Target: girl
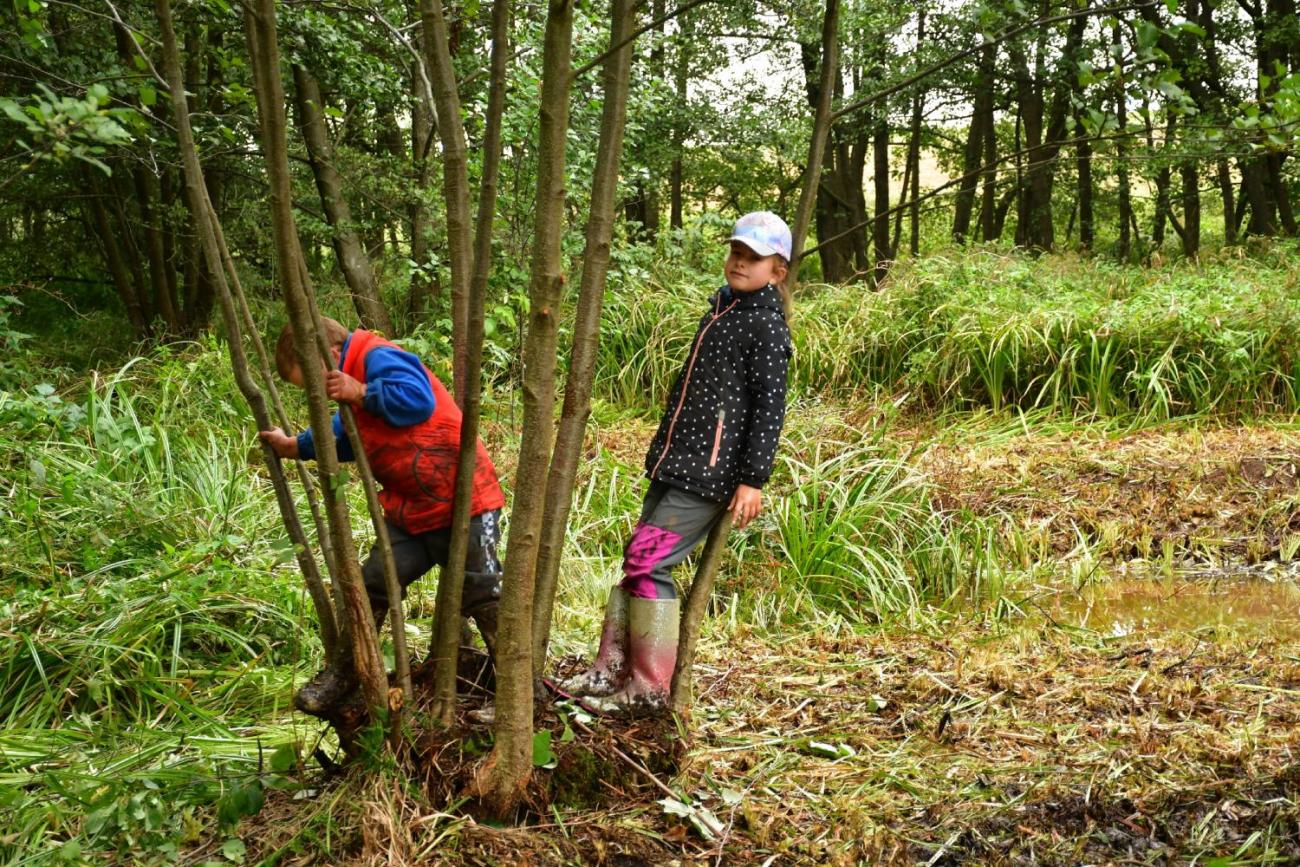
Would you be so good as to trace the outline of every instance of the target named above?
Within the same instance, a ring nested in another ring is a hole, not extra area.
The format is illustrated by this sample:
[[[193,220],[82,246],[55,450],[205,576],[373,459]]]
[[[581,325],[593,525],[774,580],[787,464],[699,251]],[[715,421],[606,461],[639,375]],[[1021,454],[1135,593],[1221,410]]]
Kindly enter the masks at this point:
[[[647,453],[645,465],[650,484],[638,522],[625,549],[622,581],[609,595],[598,655],[590,669],[562,684],[568,692],[585,697],[608,697],[592,704],[607,712],[656,713],[666,710],[676,660],[680,607],[671,573],[706,536],[725,511],[732,511],[736,528],[744,528],[762,509],[761,489],[769,477],[784,417],[787,372],[792,350],[785,314],[788,304],[784,284],[791,252],[791,233],[785,223],[771,211],[747,214],[735,223],[725,267],[727,284],[713,295],[670,396],[658,430]]]

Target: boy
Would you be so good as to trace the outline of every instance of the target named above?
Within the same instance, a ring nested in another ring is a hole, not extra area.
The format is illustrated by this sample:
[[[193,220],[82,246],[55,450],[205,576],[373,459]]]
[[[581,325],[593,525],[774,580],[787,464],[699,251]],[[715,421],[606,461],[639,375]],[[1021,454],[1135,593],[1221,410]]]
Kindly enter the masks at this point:
[[[362,447],[381,490],[379,494],[402,590],[436,565],[445,566],[449,551],[451,511],[460,445],[461,412],[439,380],[415,356],[377,335],[361,329],[350,332],[334,319],[322,319],[336,368],[326,373],[327,396],[352,406]],[[490,652],[495,644],[497,606],[500,594],[501,567],[496,554],[504,496],[491,461],[481,441],[477,447],[462,613],[473,618]],[[297,692],[294,705],[304,712],[321,717],[356,687],[350,647],[344,646],[340,655]],[[373,547],[361,570],[378,630],[389,607],[380,551]],[[315,458],[314,432],[309,429],[294,437],[277,428],[258,433],[280,457],[307,460]],[[284,326],[275,348],[279,376],[301,388],[304,384],[289,325]],[[345,435],[340,416],[336,412],[332,426],[340,461],[354,460],[354,446]]]

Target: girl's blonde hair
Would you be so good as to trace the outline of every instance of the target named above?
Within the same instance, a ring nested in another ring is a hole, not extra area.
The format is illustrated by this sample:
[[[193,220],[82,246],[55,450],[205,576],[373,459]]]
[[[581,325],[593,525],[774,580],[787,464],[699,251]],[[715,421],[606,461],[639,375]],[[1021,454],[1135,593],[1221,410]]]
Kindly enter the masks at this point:
[[[780,294],[783,312],[787,322],[791,319],[793,311],[793,300],[792,293],[787,281],[789,273],[790,263],[785,257],[778,254],[773,254],[781,264],[785,271],[785,276],[779,281],[774,284]]]

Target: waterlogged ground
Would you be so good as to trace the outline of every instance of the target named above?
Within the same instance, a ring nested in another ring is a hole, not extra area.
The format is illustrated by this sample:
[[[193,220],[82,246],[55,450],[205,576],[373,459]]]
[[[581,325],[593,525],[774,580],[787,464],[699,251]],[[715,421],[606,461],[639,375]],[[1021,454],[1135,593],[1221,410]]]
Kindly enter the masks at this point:
[[[716,716],[702,724],[701,762],[713,778],[748,794],[732,817],[760,852],[807,863],[1187,863],[1294,863],[1300,856],[1300,769],[1294,752],[1300,745],[1300,662],[1294,654],[1297,591],[1292,581],[1175,581],[1115,581],[1045,597],[1041,612],[1011,626],[959,617],[906,635],[793,635],[778,654],[758,646],[740,649],[749,665],[718,659],[707,679]],[[837,759],[814,742],[844,753]]]
[[[1276,570],[1137,578],[1094,573],[1084,588],[1037,587],[1020,598],[1024,616],[938,615],[865,635],[833,617],[774,637],[724,619],[701,651],[693,743],[676,776],[652,755],[665,732],[601,722],[557,751],[569,780],[595,757],[609,762],[611,744],[644,761],[715,825],[710,833],[641,777],[617,765],[581,797],[603,800],[601,808],[568,804],[562,792],[528,827],[497,828],[419,807],[375,783],[324,786],[304,804],[278,797],[244,835],[256,857],[297,852],[314,809],[331,813],[332,855],[354,863],[581,864],[1282,864],[1300,861],[1300,659],[1295,654],[1298,592],[1293,575]],[[396,810],[409,824],[399,829],[387,818]],[[286,862],[310,863],[313,853]]]

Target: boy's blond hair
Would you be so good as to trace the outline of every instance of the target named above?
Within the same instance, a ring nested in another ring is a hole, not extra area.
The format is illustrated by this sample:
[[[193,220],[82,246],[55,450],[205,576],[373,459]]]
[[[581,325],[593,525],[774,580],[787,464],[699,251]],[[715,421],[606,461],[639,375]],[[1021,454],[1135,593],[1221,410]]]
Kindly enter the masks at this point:
[[[291,323],[285,323],[277,340],[275,355],[277,371],[282,379],[288,380],[290,373],[300,366],[295,348]],[[337,321],[328,317],[322,317],[321,319],[327,341],[331,347],[341,348],[350,335],[350,331]]]

